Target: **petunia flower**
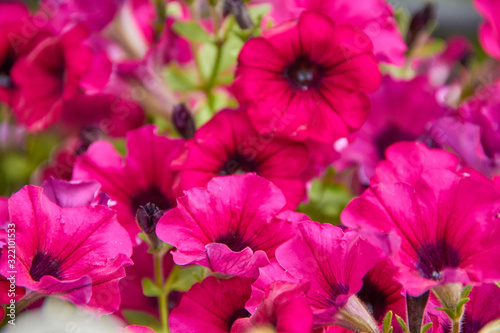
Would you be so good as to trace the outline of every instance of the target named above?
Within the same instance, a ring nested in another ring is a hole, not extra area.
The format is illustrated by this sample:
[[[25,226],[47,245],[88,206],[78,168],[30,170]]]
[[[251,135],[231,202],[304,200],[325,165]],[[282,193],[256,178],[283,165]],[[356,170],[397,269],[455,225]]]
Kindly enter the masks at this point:
[[[287,199],[287,203],[290,208],[295,208],[305,197],[305,182],[298,178],[300,173],[304,171],[309,155],[306,146],[298,142],[263,136],[253,129],[244,110],[224,110],[219,112],[207,123],[196,131],[194,139],[188,141],[179,156],[172,164],[172,170],[176,171],[176,185],[178,194],[185,190],[198,186],[204,187],[213,177],[240,173],[254,172],[272,182],[281,189]]]
[[[247,333],[254,332],[259,328],[269,328],[278,333],[307,333],[312,332],[313,322],[312,311],[305,297],[305,292],[308,287],[308,283],[304,283],[298,285],[286,282],[276,281],[269,286],[259,306],[253,314],[248,318],[242,318],[234,323],[231,332],[234,333]]]
[[[281,137],[289,137],[303,141],[310,138],[316,141],[331,142],[356,130],[362,125],[368,115],[370,104],[365,93],[374,91],[379,87],[381,76],[377,61],[373,54],[373,46],[371,40],[358,28],[344,24],[340,24],[321,14],[308,11],[301,14],[298,20],[286,23],[266,32],[263,37],[252,38],[244,46],[240,53],[233,88],[234,94],[242,104],[248,104],[248,115],[253,125],[260,133],[267,134],[272,133]]]
[[[44,27],[36,27],[33,22],[27,6],[22,1],[2,1],[0,4],[0,101],[9,104],[13,103],[13,99],[17,89],[16,85],[12,79],[12,68],[19,58],[29,53],[32,49],[36,47],[41,40],[46,37],[50,36],[54,33]]]
[[[266,0],[274,6],[270,14],[274,22],[279,23],[297,18],[304,10],[311,10],[327,16],[339,24],[351,25],[360,29],[373,41],[375,55],[379,61],[389,63],[396,65],[403,65],[405,60],[405,52],[407,47],[403,40],[394,15],[394,9],[388,1],[384,0],[368,0],[363,2],[363,6],[359,6],[348,0],[334,0],[330,1],[316,0]]]
[[[500,98],[498,97],[500,92],[500,83],[495,83],[478,90],[476,94],[474,95],[461,105],[455,114],[439,119],[432,128],[433,135],[438,143],[445,147],[449,147],[457,153],[461,159],[462,163],[475,169],[490,177],[495,174],[500,172],[500,131],[498,125],[500,121]]]
[[[451,153],[436,150],[444,159],[436,159],[431,150],[418,143],[403,143],[391,147],[392,153],[388,155],[388,161],[377,168],[376,175],[370,186],[359,198],[355,198],[346,208],[341,216],[342,223],[349,227],[357,229],[373,243],[381,247],[387,254],[391,255],[394,263],[400,270],[396,277],[410,296],[418,296],[432,288],[453,283],[470,284],[475,285],[500,278],[500,268],[490,263],[500,259],[500,246],[497,241],[500,234],[500,226],[496,221],[500,207],[500,192],[493,182],[471,169],[456,171],[456,163],[446,163],[446,154],[452,162],[455,158]]]
[[[293,237],[295,223],[305,218],[300,214],[283,210],[286,202],[280,190],[270,182],[254,174],[248,174],[214,178],[207,184],[207,188],[196,188],[186,191],[186,195],[177,199],[177,207],[166,213],[157,225],[157,234],[160,239],[177,248],[173,253],[174,260],[178,265],[199,264],[221,273],[256,278],[258,274],[258,268],[267,265],[275,256],[275,249],[283,243]]]
[[[381,88],[370,96],[371,106],[371,112],[368,118],[359,131],[353,134],[349,139],[350,143],[346,148],[341,150],[341,158],[334,163],[339,170],[355,164],[358,168],[358,175],[363,184],[368,184],[370,179],[374,174],[376,165],[384,159],[386,149],[391,145],[400,141],[411,141],[418,140],[432,145],[433,141],[429,130],[433,121],[443,116],[446,109],[438,104],[436,97],[437,89],[431,85],[427,76],[419,76],[409,81],[405,81],[393,78],[387,75],[383,78]]]
[[[106,207],[98,205],[93,207],[85,206],[62,208],[52,202],[42,193],[44,189],[34,186],[26,186],[9,199],[10,223],[15,224],[16,236],[16,262],[14,266],[9,260],[7,249],[4,245],[0,262],[0,273],[7,277],[16,270],[16,285],[27,288],[31,292],[25,296],[33,298],[39,295],[53,295],[72,302],[79,307],[95,310],[99,313],[110,313],[116,311],[120,302],[120,295],[118,287],[119,280],[125,276],[125,267],[131,264],[130,257],[132,250],[130,239],[126,231],[118,223],[114,217],[114,212]]]
[[[102,186],[101,190],[110,196],[116,203],[113,207],[117,212],[118,221],[127,229],[134,240],[140,229],[135,220],[137,209],[149,203],[153,204],[164,211],[175,207],[175,198],[172,187],[172,174],[170,168],[170,164],[182,145],[182,140],[172,139],[158,135],[154,126],[148,125],[127,133],[127,155],[124,159],[108,141],[99,141],[92,143],[86,153],[78,156],[74,167],[72,180],[97,180]]]
[[[377,325],[369,311],[359,300],[355,295],[362,288],[364,275],[374,267],[380,256],[376,249],[358,236],[356,232],[350,231],[343,232],[341,228],[326,224],[322,225],[315,222],[303,222],[298,225],[299,235],[276,249],[276,257],[279,264],[285,269],[287,274],[300,281],[310,281],[310,287],[306,293],[306,297],[313,311],[314,327],[334,325],[339,325],[352,330],[362,330],[366,332],[373,332],[377,331]]]
[[[485,21],[480,27],[479,32],[479,39],[485,51],[493,57],[500,58],[500,5],[497,0],[474,0],[473,2],[476,8],[483,17],[484,17]]]
[[[206,332],[217,333],[234,332],[232,329],[233,324],[241,318],[249,317],[250,313],[245,308],[245,303],[249,298],[251,291],[251,279],[245,278],[234,277],[230,279],[217,279],[212,275],[201,282],[194,285],[183,297],[178,307],[175,308],[170,315],[169,321],[170,331],[173,333],[182,333],[186,332],[199,333]]]
[[[16,62],[11,71],[11,77],[17,88],[17,94],[14,98],[13,107],[17,122],[24,124],[28,130],[35,131],[46,128],[54,123],[61,114],[63,103],[75,95],[78,91],[80,82],[89,69],[92,61],[92,54],[90,49],[82,43],[89,33],[81,26],[75,26],[61,35],[45,38],[27,55]]]
[[[500,296],[500,287],[495,284],[483,284],[472,289],[468,296],[471,300],[466,305],[461,327],[461,332],[466,333],[473,333],[478,332],[488,323],[495,320],[500,319],[500,303],[498,300]]]

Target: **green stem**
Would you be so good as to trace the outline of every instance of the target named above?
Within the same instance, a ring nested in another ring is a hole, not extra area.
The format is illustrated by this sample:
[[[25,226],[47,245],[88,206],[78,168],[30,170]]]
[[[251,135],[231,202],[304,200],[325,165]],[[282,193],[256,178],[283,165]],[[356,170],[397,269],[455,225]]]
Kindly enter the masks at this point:
[[[168,314],[167,299],[169,293],[165,292],[158,296],[159,312],[161,321],[162,331],[164,333],[169,333],[168,322]],[[161,252],[154,253],[154,261],[155,277],[156,286],[163,289],[163,257],[165,253],[164,251],[159,251]]]
[[[459,333],[460,331],[460,320],[454,320],[453,323],[452,332],[455,333]]]
[[[168,1],[162,0],[154,0],[155,7],[156,11],[157,20],[156,25],[156,34],[158,40],[160,36],[164,28],[164,27],[166,20],[166,8]]]

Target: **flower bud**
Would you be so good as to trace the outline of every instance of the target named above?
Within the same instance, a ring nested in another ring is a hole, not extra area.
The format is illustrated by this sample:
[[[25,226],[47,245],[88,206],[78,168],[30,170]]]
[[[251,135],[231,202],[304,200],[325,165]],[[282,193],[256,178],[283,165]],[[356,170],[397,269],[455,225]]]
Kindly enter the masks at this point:
[[[415,42],[418,36],[428,25],[431,22],[435,19],[435,7],[432,3],[427,3],[422,9],[414,14],[411,21],[408,31],[406,39],[408,47],[411,47]]]
[[[185,105],[186,104],[179,104],[174,107],[173,114],[173,123],[177,130],[185,139],[189,139],[193,137],[195,132],[195,127],[194,120],[191,114]]]
[[[163,211],[161,210],[155,205],[151,203],[147,203],[146,205],[139,207],[136,214],[136,218],[138,223],[140,227],[147,235],[151,235],[155,234],[156,226],[158,222],[163,215]]]
[[[252,20],[245,5],[242,0],[225,0],[223,7],[223,14],[228,15],[229,13],[233,13],[237,22],[241,29],[245,30],[251,28],[253,24]]]

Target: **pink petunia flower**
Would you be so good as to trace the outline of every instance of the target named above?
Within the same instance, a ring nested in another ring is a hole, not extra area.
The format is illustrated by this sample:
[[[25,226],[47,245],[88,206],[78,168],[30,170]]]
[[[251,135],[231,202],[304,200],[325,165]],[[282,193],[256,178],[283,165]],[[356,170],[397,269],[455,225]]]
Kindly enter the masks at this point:
[[[80,82],[89,69],[92,61],[92,54],[90,49],[82,43],[87,36],[87,30],[81,26],[76,26],[58,36],[45,38],[32,52],[17,61],[11,71],[12,80],[18,89],[13,104],[14,112],[19,123],[25,124],[28,130],[34,131],[46,128],[54,123],[58,118],[62,110],[63,103],[78,92]]]
[[[308,11],[301,14],[299,20],[288,22],[268,31],[263,37],[253,38],[248,41],[240,52],[233,89],[235,95],[242,104],[248,104],[248,115],[254,127],[261,133],[293,138],[302,141],[310,138],[316,141],[331,142],[356,130],[362,125],[368,115],[370,104],[365,92],[371,92],[379,88],[381,76],[378,64],[373,54],[373,45],[369,38],[358,28],[333,21],[324,15]]]
[[[41,40],[46,37],[51,36],[53,32],[43,27],[35,26],[26,5],[22,2],[18,1],[2,1],[0,4],[0,101],[10,104],[13,103],[13,99],[17,89],[16,85],[12,79],[12,68],[19,58],[29,53],[32,49],[36,47]]]
[[[172,165],[172,170],[177,171],[176,180],[177,193],[199,186],[204,186],[215,176],[254,172],[272,182],[281,189],[287,199],[287,203],[290,208],[295,208],[305,197],[305,182],[298,178],[300,173],[304,171],[308,158],[308,150],[303,144],[293,141],[263,136],[253,129],[244,110],[223,110],[215,115],[209,122],[196,131],[194,139],[188,141],[182,152]]]
[[[451,153],[437,150],[435,152],[418,143],[405,143],[392,146],[388,151],[388,160],[378,168],[370,186],[360,197],[353,200],[342,213],[341,219],[344,224],[352,228],[356,228],[373,243],[381,247],[391,258],[400,271],[396,278],[411,296],[418,296],[434,287],[451,283],[471,284],[475,285],[500,278],[500,267],[490,264],[500,259],[500,246],[497,241],[500,234],[500,226],[495,220],[500,210],[500,192],[493,182],[473,170],[456,171],[457,161]]]
[[[466,305],[462,323],[461,324],[461,332],[466,333],[472,333],[479,332],[487,324],[492,321],[500,319],[500,302],[498,302],[500,295],[500,288],[495,284],[484,284],[473,288],[469,295],[470,300]]]
[[[234,277],[230,279],[220,279],[210,276],[201,282],[194,285],[183,297],[179,306],[174,309],[171,314],[169,320],[170,331],[173,333],[182,333],[186,332],[199,333],[211,332],[212,333],[225,333],[233,332],[232,327],[239,319],[249,317],[250,313],[245,308],[245,303],[249,298],[251,291],[251,279],[245,278]]]
[[[437,89],[431,85],[427,76],[419,76],[409,81],[402,81],[385,75],[380,89],[370,96],[372,110],[367,120],[358,132],[354,133],[349,139],[350,143],[345,149],[341,150],[341,158],[335,162],[335,166],[341,170],[351,165],[356,165],[358,169],[358,175],[362,183],[368,184],[370,179],[374,174],[376,165],[384,158],[386,149],[391,145],[400,141],[411,141],[418,140],[432,145],[433,141],[429,130],[433,121],[444,115],[446,109],[438,104],[436,97]]]
[[[117,204],[112,207],[117,211],[118,220],[129,232],[133,240],[140,229],[135,220],[137,209],[149,203],[153,204],[164,211],[175,207],[175,198],[172,187],[172,174],[170,168],[170,163],[177,154],[182,144],[181,140],[167,138],[156,134],[156,129],[152,124],[127,133],[127,155],[124,159],[115,149],[112,144],[106,141],[99,141],[92,143],[86,153],[77,157],[72,176],[73,180],[97,180],[102,186],[102,190]]]
[[[130,257],[132,250],[130,239],[126,231],[118,223],[114,217],[114,212],[106,207],[98,205],[93,207],[85,206],[62,208],[52,202],[42,193],[44,189],[34,186],[26,186],[9,199],[10,223],[15,224],[17,262],[13,265],[8,259],[7,248],[4,246],[0,263],[0,273],[7,278],[12,270],[16,271],[16,284],[32,291],[25,297],[31,297],[32,293],[43,295],[53,295],[72,302],[80,307],[94,310],[100,313],[110,313],[117,310],[120,302],[120,293],[118,289],[118,281],[125,276],[125,267],[131,264]]]
[[[234,333],[248,333],[258,328],[270,328],[279,333],[307,333],[312,332],[313,322],[312,311],[305,297],[305,292],[308,287],[308,282],[298,285],[286,282],[276,281],[269,286],[259,306],[253,314],[248,318],[242,318],[234,323],[231,332]]]
[[[152,328],[144,326],[134,325],[130,325],[124,328],[119,328],[118,331],[120,333],[154,333],[154,331]]]
[[[432,131],[437,142],[443,146],[453,149],[460,157],[463,164],[474,168],[489,177],[500,172],[500,130],[499,126],[500,120],[500,83],[495,83],[481,89],[463,104],[460,107],[455,115],[439,119],[433,127]]]
[[[297,221],[305,218],[300,214],[289,211],[282,212],[286,202],[280,190],[270,182],[254,174],[248,174],[214,178],[207,184],[207,188],[196,188],[186,191],[186,195],[177,199],[177,208],[171,210],[164,215],[157,226],[157,234],[160,239],[177,248],[173,253],[174,261],[180,265],[195,263],[209,268],[216,272],[254,278],[258,277],[258,268],[267,265],[274,257],[275,248],[294,236],[294,226]]]
[[[403,40],[394,15],[394,11],[390,3],[385,0],[368,0],[363,2],[363,6],[360,6],[348,0],[334,0],[330,1],[318,0],[268,0],[273,6],[271,16],[275,22],[280,23],[284,21],[297,18],[304,10],[311,10],[329,17],[339,24],[351,25],[360,29],[373,41],[375,55],[379,61],[399,65],[403,65],[405,60],[405,52],[407,47]]]
[[[380,256],[376,249],[358,236],[356,232],[350,231],[343,232],[339,227],[313,222],[304,222],[297,225],[300,231],[299,235],[281,246],[276,251],[276,257],[279,264],[286,270],[286,274],[300,281],[309,281],[311,285],[305,294],[312,309],[315,327],[333,325],[348,326],[352,322],[346,321],[346,317],[356,315],[358,320],[372,329],[376,330],[377,325],[369,312],[354,295],[360,290],[363,284],[363,278],[368,271],[374,267]],[[280,280],[283,276],[279,276],[276,280]]]
[[[473,2],[480,14],[484,17],[485,21],[481,26],[479,30],[479,39],[485,51],[495,58],[500,58],[500,3],[495,0],[474,0]]]

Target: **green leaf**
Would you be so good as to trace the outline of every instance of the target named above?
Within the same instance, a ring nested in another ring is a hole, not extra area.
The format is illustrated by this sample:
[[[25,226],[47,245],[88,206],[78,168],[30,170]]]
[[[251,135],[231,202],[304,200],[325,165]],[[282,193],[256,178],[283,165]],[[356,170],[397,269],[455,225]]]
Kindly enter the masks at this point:
[[[227,39],[222,47],[222,53],[219,68],[219,73],[235,63],[238,57],[240,51],[244,44],[244,42],[238,36],[231,32]]]
[[[450,309],[442,307],[436,307],[437,310],[440,310],[446,313],[450,319],[454,320],[456,316],[454,311]]]
[[[499,288],[500,286],[500,282],[496,282],[496,284]]]
[[[433,323],[431,322],[429,323],[428,323],[422,327],[421,332],[421,333],[425,333],[432,327]]]
[[[142,285],[143,293],[145,296],[156,297],[163,295],[165,292],[162,288],[158,287],[151,279],[147,278],[143,278],[142,281]]]
[[[171,89],[179,91],[191,91],[197,89],[196,80],[193,76],[189,71],[181,70],[177,66],[173,65],[168,68],[164,71],[164,76]]]
[[[404,333],[410,333],[407,326],[405,322],[401,317],[396,314],[397,315],[395,315],[398,322],[402,329],[403,329]]]
[[[199,49],[196,55],[199,67],[200,72],[202,76],[205,80],[208,80],[211,74],[212,70],[215,65],[215,63],[217,56],[217,46],[212,43],[203,43]]]
[[[331,168],[329,172],[325,179],[317,179],[313,181],[308,197],[309,197],[309,202],[299,205],[298,211],[304,213],[314,220],[323,223],[340,224],[340,215],[342,211],[352,198],[351,193],[342,185],[338,183],[332,182],[329,179],[333,177],[333,172]]]
[[[176,279],[170,287],[170,290],[183,291],[188,291],[195,283],[199,282],[198,277],[203,274],[203,266],[194,265],[192,266],[182,267],[179,272]]]
[[[390,329],[391,329],[392,321],[393,314],[392,311],[388,311],[383,320],[383,333],[389,333]]]
[[[260,22],[265,15],[271,10],[271,5],[266,3],[261,4],[249,6],[248,9],[249,14],[252,20],[255,24],[260,23]]]
[[[197,22],[193,21],[176,21],[173,26],[174,31],[192,41],[197,42],[210,42],[211,38],[208,34]]]
[[[152,315],[141,311],[123,310],[122,314],[130,325],[137,325],[149,327],[157,331],[161,329],[161,323]]]
[[[470,285],[466,285],[463,289],[461,293],[461,299],[463,299],[467,298],[469,294],[472,289],[472,286]]]
[[[456,316],[461,316],[463,311],[463,307],[464,307],[466,303],[470,301],[470,298],[465,298],[463,299],[462,299],[458,302],[455,313],[458,315]]]

